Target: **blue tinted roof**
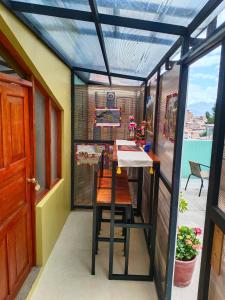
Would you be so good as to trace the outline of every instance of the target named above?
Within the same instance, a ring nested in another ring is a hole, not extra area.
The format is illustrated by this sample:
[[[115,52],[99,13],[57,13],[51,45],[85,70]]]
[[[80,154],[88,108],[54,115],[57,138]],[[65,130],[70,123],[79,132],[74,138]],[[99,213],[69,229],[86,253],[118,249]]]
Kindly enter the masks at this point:
[[[39,31],[41,36],[51,44],[66,60],[74,68],[78,67],[81,75],[91,81],[94,76],[94,71],[103,72],[94,78],[103,83],[108,83],[110,73],[121,74],[127,76],[128,81],[121,79],[121,84],[127,84],[132,78],[137,80],[132,83],[139,84],[143,82],[140,79],[147,77],[162,58],[176,42],[180,38],[177,32],[165,32],[166,28],[172,25],[178,30],[186,29],[208,2],[207,0],[187,0],[185,1],[177,0],[95,0],[91,1],[87,0],[12,0],[15,6],[21,5],[19,12]],[[144,22],[158,24],[162,24],[162,28],[158,25],[159,30],[144,29],[139,25]],[[216,14],[225,8],[224,1],[217,9]],[[119,79],[112,74],[112,81],[119,83]],[[34,4],[27,9],[24,4]],[[56,12],[52,13],[52,9],[61,9]],[[89,3],[96,3],[96,8],[93,4],[91,8]],[[40,6],[35,10],[34,9],[35,4]],[[203,27],[208,24],[206,19],[205,25],[203,22]],[[68,18],[68,11],[72,13]],[[129,20],[133,20],[132,27]],[[44,14],[42,8],[46,8]],[[48,7],[49,14],[46,13]],[[203,30],[199,26],[199,30]],[[80,72],[84,71],[84,75]],[[126,25],[126,20],[129,21]]]

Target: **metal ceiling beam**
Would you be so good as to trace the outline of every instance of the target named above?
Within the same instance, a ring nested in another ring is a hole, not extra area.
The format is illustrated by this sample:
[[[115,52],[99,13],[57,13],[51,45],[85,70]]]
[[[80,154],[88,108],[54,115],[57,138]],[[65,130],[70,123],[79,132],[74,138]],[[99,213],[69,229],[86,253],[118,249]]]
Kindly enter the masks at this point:
[[[224,0],[209,0],[206,4],[193,20],[189,25],[188,28],[188,33],[191,34],[197,29],[200,24],[201,26],[201,24],[223,1]]]
[[[115,26],[119,26],[136,29],[169,34],[176,35],[187,35],[187,28],[183,26],[157,22],[151,21],[142,20],[131,18],[116,16],[106,14],[102,14],[98,13],[97,15],[98,19],[97,23]],[[96,23],[96,17],[89,12],[57,7],[27,3],[25,2],[11,1],[11,6],[13,10],[23,12],[45,15],[57,17],[61,18],[65,18],[85,21],[94,22]],[[92,5],[92,9],[95,7],[95,11],[97,8],[96,2],[93,8],[93,3]],[[91,3],[96,0],[89,0]]]
[[[110,86],[112,84],[110,74],[109,62],[108,61],[106,50],[104,39],[101,25],[99,17],[99,15],[97,7],[96,0],[89,0],[89,4],[94,18],[94,22],[95,24],[96,30],[98,37],[102,53],[106,69],[108,74]]]
[[[163,33],[182,36],[187,34],[187,28],[183,26],[176,25],[158,22],[152,21],[141,20],[137,19],[118,16],[102,14],[99,15],[100,19],[100,23],[115,26],[119,26],[123,27],[136,29]]]
[[[110,75],[113,77],[115,77],[127,79],[139,81],[145,81],[145,78],[143,77],[129,75],[117,73],[110,72]],[[103,75],[107,76],[109,74],[105,71],[103,71],[86,68],[80,67],[74,67],[74,70],[81,72],[93,73],[96,74]]]

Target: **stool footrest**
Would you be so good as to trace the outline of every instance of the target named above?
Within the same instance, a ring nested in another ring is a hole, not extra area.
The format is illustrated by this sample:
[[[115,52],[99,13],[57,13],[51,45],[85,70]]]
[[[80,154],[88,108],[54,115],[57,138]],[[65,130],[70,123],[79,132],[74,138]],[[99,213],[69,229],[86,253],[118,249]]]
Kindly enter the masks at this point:
[[[110,240],[110,238],[108,237],[97,237],[97,240],[101,242],[109,242]],[[124,243],[125,239],[123,238],[114,238],[114,240],[112,241],[119,243]]]

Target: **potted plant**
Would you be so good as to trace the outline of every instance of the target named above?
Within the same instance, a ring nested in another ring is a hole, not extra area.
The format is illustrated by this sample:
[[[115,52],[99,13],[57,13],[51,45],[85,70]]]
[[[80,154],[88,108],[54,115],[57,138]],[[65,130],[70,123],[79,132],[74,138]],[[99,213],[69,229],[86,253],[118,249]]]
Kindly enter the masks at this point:
[[[195,265],[197,256],[201,247],[201,243],[199,239],[198,240],[198,235],[202,233],[200,228],[191,228],[187,226],[178,227],[176,253],[175,269],[174,276],[174,282],[175,286],[182,287],[188,286],[190,284]]]
[[[184,197],[184,196],[183,192],[180,192],[179,199],[179,212],[183,213],[188,210],[188,202]]]

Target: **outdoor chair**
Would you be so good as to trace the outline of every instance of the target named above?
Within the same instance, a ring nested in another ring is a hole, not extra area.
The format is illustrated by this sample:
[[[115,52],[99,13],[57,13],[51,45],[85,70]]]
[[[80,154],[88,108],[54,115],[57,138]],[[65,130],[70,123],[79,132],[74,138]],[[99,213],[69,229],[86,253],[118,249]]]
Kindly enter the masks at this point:
[[[209,166],[195,162],[191,161],[189,161],[189,163],[191,171],[190,175],[188,177],[187,182],[185,188],[186,191],[189,181],[190,177],[193,176],[194,176],[201,179],[201,184],[199,193],[199,197],[200,197],[203,186],[203,183],[204,179],[208,180],[209,178],[209,171],[207,170],[203,170],[202,171],[201,166],[205,167],[210,168]]]

